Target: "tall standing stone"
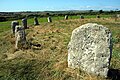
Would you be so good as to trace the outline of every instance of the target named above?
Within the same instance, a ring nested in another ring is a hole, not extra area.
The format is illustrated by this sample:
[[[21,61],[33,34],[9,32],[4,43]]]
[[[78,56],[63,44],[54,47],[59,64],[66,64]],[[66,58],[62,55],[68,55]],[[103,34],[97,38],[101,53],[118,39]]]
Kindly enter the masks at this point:
[[[26,28],[27,30],[27,18],[23,18],[25,19],[22,19],[22,24],[25,30]]]
[[[73,30],[71,38],[71,40],[68,45],[68,67],[75,68],[79,68],[87,72],[107,77],[108,70],[109,64],[110,66],[110,62],[112,51],[111,34],[111,32],[107,29],[109,28],[104,27],[104,26],[93,23],[90,23],[83,25],[79,27],[74,30]]]
[[[39,23],[37,17],[34,17],[34,25],[39,25]]]
[[[15,27],[20,24],[19,23],[18,21],[12,21],[11,24],[12,33],[15,34]]]
[[[52,20],[51,17],[49,17],[47,18],[49,23],[53,21]]]
[[[15,31],[15,35],[16,41],[15,48],[17,49],[22,48],[25,44],[26,46],[26,40],[25,29],[19,25],[20,26],[16,26]]]
[[[68,15],[65,15],[65,20],[68,20]]]

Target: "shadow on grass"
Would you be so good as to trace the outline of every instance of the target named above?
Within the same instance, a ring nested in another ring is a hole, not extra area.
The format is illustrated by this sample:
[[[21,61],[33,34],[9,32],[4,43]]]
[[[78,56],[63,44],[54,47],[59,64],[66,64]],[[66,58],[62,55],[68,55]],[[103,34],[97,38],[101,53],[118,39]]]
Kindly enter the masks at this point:
[[[108,74],[108,78],[112,79],[113,80],[120,80],[120,70],[118,69],[109,69]]]

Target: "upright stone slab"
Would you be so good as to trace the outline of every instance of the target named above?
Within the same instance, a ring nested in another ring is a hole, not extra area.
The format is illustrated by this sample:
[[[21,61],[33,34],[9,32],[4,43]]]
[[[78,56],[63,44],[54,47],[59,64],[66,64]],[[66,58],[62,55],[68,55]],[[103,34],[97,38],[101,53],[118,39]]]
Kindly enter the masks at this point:
[[[49,23],[53,21],[52,20],[51,17],[49,17],[47,18]]]
[[[117,14],[117,18],[120,18],[120,14]]]
[[[39,23],[37,17],[34,17],[34,25],[39,25]]]
[[[23,18],[25,19],[22,19],[22,24],[25,30],[26,28],[27,30],[27,18]]]
[[[11,24],[12,33],[15,34],[15,27],[20,24],[19,23],[18,21],[12,21]]]
[[[84,19],[84,16],[82,15],[81,14],[80,19]]]
[[[26,40],[25,29],[19,25],[20,26],[16,26],[15,32],[15,36],[16,40],[15,48],[18,49],[24,46],[25,44],[26,46]]]
[[[65,20],[68,20],[68,15],[65,15]]]
[[[98,75],[104,76],[106,77],[108,72],[108,68],[110,64],[110,62],[112,51],[111,34],[111,32],[107,29],[109,28],[104,27],[104,26],[93,23],[90,23],[83,25],[79,27],[74,30],[73,30],[71,38],[71,40],[68,45],[68,67],[75,68],[79,68],[87,72],[92,73]]]

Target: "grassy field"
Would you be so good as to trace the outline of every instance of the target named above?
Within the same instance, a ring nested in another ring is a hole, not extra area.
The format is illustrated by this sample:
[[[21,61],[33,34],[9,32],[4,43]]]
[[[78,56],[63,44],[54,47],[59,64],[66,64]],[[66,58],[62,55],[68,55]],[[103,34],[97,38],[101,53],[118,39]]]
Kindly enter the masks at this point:
[[[5,22],[0,22],[0,33],[4,31],[8,30],[12,27],[10,27],[11,25],[11,21],[7,21]],[[64,20],[64,17],[62,16],[58,16],[56,17],[52,17],[52,21],[55,22],[53,21]],[[40,24],[42,23],[46,23],[47,21],[47,17],[45,17],[39,18],[38,16],[38,22],[39,20]],[[27,20],[29,21],[28,22],[29,26],[32,26],[34,22],[34,19],[32,18]],[[79,19],[80,18],[79,14],[78,16],[69,16],[69,19]],[[96,18],[96,15],[86,15],[83,17],[88,18]],[[102,19],[103,18],[109,18],[113,15],[100,15]],[[16,20],[19,21],[20,25],[21,24],[21,20]]]
[[[5,22],[0,22],[0,80],[108,80],[110,79],[105,79],[104,77],[92,75],[93,74],[89,74],[81,70],[77,69],[72,69],[67,67],[67,57],[68,55],[67,50],[67,46],[70,40],[71,34],[74,29],[86,23],[96,23],[101,24],[107,27],[111,30],[113,37],[113,51],[112,58],[111,62],[110,69],[118,70],[119,72],[120,68],[120,20],[119,18],[116,22],[114,19],[109,18],[105,18],[97,19],[93,17],[94,18],[90,18],[90,16],[88,16],[89,18],[81,20],[82,19],[77,19],[80,17],[78,16],[71,16],[73,17],[68,20],[62,20],[65,18],[57,17],[53,17],[53,22],[48,24],[46,18],[39,18],[40,23],[41,24],[37,26],[33,26],[33,19],[29,19],[28,21],[29,29],[26,30],[27,38],[28,43],[38,44],[42,45],[39,47],[33,46],[29,46],[28,49],[24,49],[16,51],[14,48],[15,42],[14,35],[12,35],[10,29],[10,25],[11,21]],[[19,22],[21,21],[19,20],[18,20]]]
[[[8,21],[4,22],[0,22],[0,33],[4,32],[5,31],[10,30],[11,26],[11,21]],[[55,21],[64,20],[64,17],[62,16],[58,16],[56,17],[52,17],[52,21],[54,22]],[[47,17],[41,17],[43,18],[38,18],[38,20],[40,24],[43,23],[47,23]],[[34,21],[34,20],[35,19],[32,18],[28,19],[28,25],[31,26],[33,25]],[[96,15],[88,15],[84,16],[86,19],[92,18],[96,18]],[[80,18],[79,14],[78,16],[69,16],[69,19],[79,19]],[[113,15],[101,15],[102,18],[109,18]],[[17,20],[20,24],[20,26],[22,22],[20,21],[22,20]]]

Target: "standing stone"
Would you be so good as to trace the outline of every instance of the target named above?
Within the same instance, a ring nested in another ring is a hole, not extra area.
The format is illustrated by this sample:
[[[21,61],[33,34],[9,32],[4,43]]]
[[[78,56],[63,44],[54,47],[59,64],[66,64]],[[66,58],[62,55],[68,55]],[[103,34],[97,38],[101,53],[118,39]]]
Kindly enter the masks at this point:
[[[104,27],[104,26],[93,23],[90,23],[83,25],[79,27],[74,30],[73,30],[71,38],[71,40],[68,45],[68,67],[75,68],[79,68],[89,73],[93,73],[94,74],[103,76],[107,77],[108,70],[109,64],[110,66],[110,62],[112,51],[111,34],[111,32],[107,29],[109,28]]]
[[[65,20],[68,20],[68,15],[65,15]]]
[[[25,30],[26,28],[27,30],[27,18],[23,18],[25,19],[22,19],[22,24]]]
[[[39,23],[37,17],[34,17],[34,25],[39,25]]]
[[[15,34],[15,27],[20,24],[19,23],[18,21],[12,21],[11,24],[12,33]]]
[[[120,14],[117,14],[117,18],[120,18]]]
[[[97,14],[96,18],[100,18],[99,14],[98,16]]]
[[[20,26],[16,26],[15,33],[16,42],[15,47],[17,49],[22,48],[25,44],[26,46],[26,40],[25,29],[19,25]]]
[[[120,14],[116,14],[114,16],[113,14],[113,18],[115,19],[115,21],[119,20],[117,19],[120,18]]]
[[[84,16],[82,15],[81,14],[80,19],[84,19]]]
[[[49,23],[53,21],[52,20],[51,17],[49,17],[47,18]]]

